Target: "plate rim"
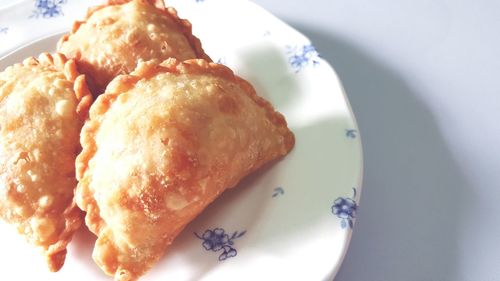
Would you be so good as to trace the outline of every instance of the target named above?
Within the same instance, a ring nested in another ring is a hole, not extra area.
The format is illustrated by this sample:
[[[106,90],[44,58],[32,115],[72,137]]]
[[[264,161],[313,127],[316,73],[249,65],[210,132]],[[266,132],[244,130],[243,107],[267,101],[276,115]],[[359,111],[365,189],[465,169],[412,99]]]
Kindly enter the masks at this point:
[[[333,65],[322,57],[318,57],[320,61],[330,69],[335,79],[338,84],[347,108],[348,110],[349,116],[352,121],[354,128],[357,132],[357,136],[358,140],[357,145],[357,149],[359,152],[359,161],[360,165],[358,173],[359,173],[357,183],[357,207],[359,208],[363,189],[364,171],[364,154],[362,142],[362,138],[358,123],[351,104],[349,100],[343,83]],[[305,34],[272,13],[255,2],[248,0],[238,0],[242,2],[246,2],[251,5],[252,5],[261,12],[272,18],[290,30],[302,36],[306,41],[314,46],[314,42]],[[329,279],[333,280],[338,273],[344,261],[348,251],[356,224],[356,220],[355,218],[353,228],[347,230],[347,234],[343,242],[342,251]]]
[[[361,195],[363,190],[364,172],[364,154],[362,142],[362,138],[358,123],[351,104],[349,100],[344,86],[337,72],[331,63],[320,56],[321,63],[328,67],[332,74],[336,82],[339,86],[342,97],[347,107],[349,118],[357,132],[357,136],[358,140],[356,144],[356,149],[359,154],[359,161],[360,165],[357,169],[358,176],[357,183],[357,206],[360,206]],[[36,37],[29,41],[17,47],[13,47],[0,58],[0,65],[7,58],[41,41],[50,40],[55,40],[68,33],[70,29],[59,29],[45,35]],[[346,233],[343,237],[341,253],[338,257],[338,259],[332,267],[331,275],[328,280],[332,280],[338,273],[344,261],[348,251],[356,224],[356,218],[352,229],[345,229]],[[255,2],[248,0],[238,0],[240,1],[253,6],[260,13],[264,13],[268,17],[272,17],[275,21],[280,23],[284,27],[304,38],[308,43],[314,45],[314,42],[306,35]],[[21,61],[15,62],[20,64]],[[3,67],[0,71],[4,71]]]

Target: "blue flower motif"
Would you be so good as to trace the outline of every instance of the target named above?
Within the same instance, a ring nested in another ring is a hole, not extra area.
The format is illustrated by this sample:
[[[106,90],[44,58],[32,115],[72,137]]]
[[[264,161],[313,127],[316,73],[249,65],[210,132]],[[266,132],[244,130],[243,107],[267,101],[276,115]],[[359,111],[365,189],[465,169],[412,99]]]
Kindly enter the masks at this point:
[[[221,64],[226,65],[227,61],[226,62],[226,57],[223,57],[219,58],[216,62],[217,64]]]
[[[348,226],[353,229],[353,221],[356,216],[357,210],[357,204],[354,199],[356,196],[356,190],[357,189],[353,188],[354,194],[353,198],[338,197],[334,202],[331,208],[332,213],[341,219],[341,228],[345,228]]]
[[[277,187],[275,188],[274,189],[274,193],[273,191],[272,197],[274,198],[280,195],[283,195],[285,192],[283,188],[281,187]]]
[[[44,18],[52,18],[63,15],[62,8],[61,6],[67,2],[67,0],[36,0],[35,3],[35,9],[30,17],[35,18],[39,18],[40,16]]]
[[[356,132],[357,134],[357,130],[353,129],[346,129],[346,137],[353,139],[357,137]]]
[[[237,255],[237,250],[232,246],[235,244],[233,240],[238,238],[244,235],[246,231],[239,232],[235,232],[230,236],[226,234],[224,229],[220,228],[216,228],[213,230],[208,229],[201,236],[195,232],[194,235],[199,239],[203,240],[202,245],[205,250],[209,251],[218,252],[222,250],[222,252],[219,256],[219,261],[223,261],[229,258],[233,257]]]
[[[312,44],[297,46],[287,46],[287,50],[288,60],[295,72],[299,72],[303,67],[310,65],[314,66],[319,64],[320,55]]]
[[[229,242],[229,237],[222,228],[217,228],[212,231],[213,230],[206,230],[201,238],[205,241],[202,244],[205,249],[207,250],[211,250],[215,252],[219,251],[223,246]]]
[[[235,256],[237,255],[237,251],[233,248],[229,248],[229,250],[228,251],[224,251],[219,257],[219,260],[222,261]]]
[[[4,27],[0,26],[0,34],[7,34],[7,33],[9,29],[8,27]]]
[[[345,198],[339,197],[338,199],[334,201],[334,205],[332,207],[332,212],[340,218],[345,219],[354,218],[356,214],[356,210],[357,206],[355,201],[349,198]]]

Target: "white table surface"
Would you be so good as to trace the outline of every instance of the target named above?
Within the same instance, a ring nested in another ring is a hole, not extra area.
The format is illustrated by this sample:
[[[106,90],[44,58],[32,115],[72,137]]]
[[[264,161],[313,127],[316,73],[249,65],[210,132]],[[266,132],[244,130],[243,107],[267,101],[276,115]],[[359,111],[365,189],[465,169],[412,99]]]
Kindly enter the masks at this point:
[[[325,59],[333,65],[343,82],[359,124],[363,142],[365,162],[364,182],[357,222],[348,254],[335,281],[470,280],[500,280],[500,73],[500,1],[494,0],[378,0],[316,0],[304,1],[256,0],[256,2],[308,36]]]

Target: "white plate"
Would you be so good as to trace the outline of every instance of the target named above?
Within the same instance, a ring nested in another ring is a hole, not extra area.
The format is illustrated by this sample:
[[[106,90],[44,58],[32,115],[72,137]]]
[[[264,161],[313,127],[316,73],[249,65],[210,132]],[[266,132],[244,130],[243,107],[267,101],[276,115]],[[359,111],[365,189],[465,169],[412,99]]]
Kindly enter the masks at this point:
[[[181,17],[187,18],[193,23],[194,33],[200,37],[207,52],[213,59],[229,66],[241,76],[251,81],[259,93],[272,102],[279,111],[283,113],[296,137],[296,146],[284,160],[273,164],[248,177],[237,187],[226,192],[183,232],[161,260],[142,280],[332,280],[339,268],[349,244],[362,181],[362,157],[360,137],[353,115],[340,82],[330,65],[320,57],[306,37],[251,2],[243,0],[212,0],[200,1],[172,0],[166,2],[177,8]],[[94,238],[85,228],[79,231],[71,244],[65,265],[59,273],[48,273],[42,257],[19,237],[11,227],[0,223],[0,264],[4,265],[0,274],[1,280],[109,280],[90,259]],[[0,70],[13,63],[44,51],[53,51],[60,33],[27,45],[0,59]],[[66,7],[68,14],[79,13],[88,4],[80,3],[79,11],[72,12],[78,6]],[[47,31],[33,31],[32,39]],[[0,10],[0,17],[8,12]]]

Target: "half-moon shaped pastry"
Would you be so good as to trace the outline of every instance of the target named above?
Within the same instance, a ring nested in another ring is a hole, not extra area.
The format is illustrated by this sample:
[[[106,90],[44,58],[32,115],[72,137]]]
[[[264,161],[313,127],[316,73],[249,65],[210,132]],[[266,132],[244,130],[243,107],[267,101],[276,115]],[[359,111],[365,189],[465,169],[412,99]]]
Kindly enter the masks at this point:
[[[156,263],[181,230],[226,189],[233,187],[244,177],[268,162],[286,155],[294,146],[294,135],[287,127],[284,117],[273,109],[271,104],[256,94],[254,89],[249,83],[234,75],[229,68],[200,59],[181,62],[174,59],[169,59],[160,64],[152,62],[142,63],[129,75],[118,76],[108,86],[106,92],[97,99],[90,111],[90,119],[82,129],[81,140],[83,149],[77,160],[77,176],[79,180],[76,195],[77,205],[86,211],[86,225],[98,236],[93,255],[94,260],[107,274],[115,276],[115,280],[136,280]]]
[[[109,0],[106,5],[90,8],[84,21],[75,22],[71,33],[62,37],[58,45],[58,51],[70,58],[76,59],[80,70],[92,78],[92,89],[96,95],[103,92],[107,84],[117,75],[130,73],[136,68],[138,61],[146,61],[154,59],[161,61],[171,57],[181,60],[202,58],[210,60],[203,50],[199,39],[193,36],[191,25],[187,20],[181,19],[177,16],[177,12],[172,8],[165,8],[162,0]]]
[[[74,191],[76,187],[75,168],[75,159],[80,149],[79,136],[91,102],[91,95],[85,83],[85,77],[77,72],[74,60],[67,60],[62,54],[42,54],[39,59],[29,58],[22,63],[7,67],[0,75],[0,218],[16,226],[19,233],[25,236],[28,241],[42,249],[51,271],[58,271],[63,265],[66,254],[66,247],[75,231],[80,227],[83,215],[74,202]]]

